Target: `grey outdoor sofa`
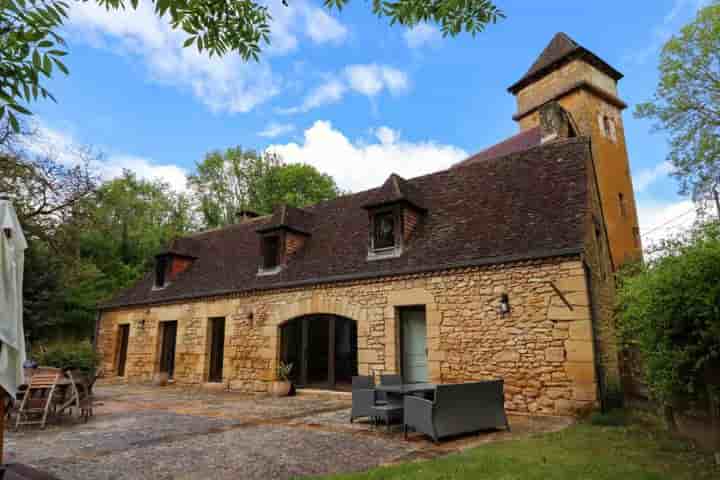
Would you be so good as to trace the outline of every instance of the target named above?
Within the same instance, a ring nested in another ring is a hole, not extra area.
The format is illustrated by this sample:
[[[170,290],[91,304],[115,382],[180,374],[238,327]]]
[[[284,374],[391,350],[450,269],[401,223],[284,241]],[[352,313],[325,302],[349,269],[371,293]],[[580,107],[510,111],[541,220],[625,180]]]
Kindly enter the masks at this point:
[[[406,439],[409,430],[426,434],[436,442],[445,437],[484,430],[499,428],[510,429],[504,406],[504,398],[503,379],[471,383],[440,385],[436,388],[434,401],[414,396],[405,396],[404,401],[404,430]]]

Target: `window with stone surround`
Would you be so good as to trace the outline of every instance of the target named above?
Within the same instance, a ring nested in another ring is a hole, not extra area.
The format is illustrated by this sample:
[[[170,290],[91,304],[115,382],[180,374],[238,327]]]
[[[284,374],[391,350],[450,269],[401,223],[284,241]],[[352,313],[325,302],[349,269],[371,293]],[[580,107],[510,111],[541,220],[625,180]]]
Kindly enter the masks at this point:
[[[601,114],[600,117],[601,130],[604,136],[614,142],[616,141],[616,133],[615,120],[611,115],[607,114]]]

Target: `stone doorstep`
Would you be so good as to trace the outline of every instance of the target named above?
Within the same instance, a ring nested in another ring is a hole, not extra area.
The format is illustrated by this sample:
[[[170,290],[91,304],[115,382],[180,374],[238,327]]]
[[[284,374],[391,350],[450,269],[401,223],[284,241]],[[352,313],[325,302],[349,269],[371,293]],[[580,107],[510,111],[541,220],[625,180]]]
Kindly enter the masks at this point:
[[[343,391],[331,390],[316,388],[297,388],[295,393],[299,396],[305,396],[328,397],[340,399],[347,400],[352,398],[352,392],[348,391]]]

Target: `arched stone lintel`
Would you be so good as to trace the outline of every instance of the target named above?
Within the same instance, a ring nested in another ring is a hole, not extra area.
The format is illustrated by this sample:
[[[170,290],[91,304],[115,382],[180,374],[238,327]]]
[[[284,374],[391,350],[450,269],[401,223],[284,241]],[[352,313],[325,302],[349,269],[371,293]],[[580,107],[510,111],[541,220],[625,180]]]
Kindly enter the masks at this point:
[[[269,317],[268,327],[275,329],[288,321],[302,316],[309,315],[330,314],[348,318],[355,321],[359,324],[366,322],[366,314],[365,309],[341,299],[337,299],[320,295],[313,295],[312,299],[305,299],[301,301],[283,304],[277,304],[272,308],[272,312]]]

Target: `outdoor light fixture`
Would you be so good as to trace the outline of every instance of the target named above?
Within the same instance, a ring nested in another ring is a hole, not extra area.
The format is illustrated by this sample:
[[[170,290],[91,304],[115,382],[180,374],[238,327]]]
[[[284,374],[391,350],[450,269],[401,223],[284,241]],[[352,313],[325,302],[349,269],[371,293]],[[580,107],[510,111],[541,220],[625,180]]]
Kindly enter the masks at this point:
[[[138,321],[138,326],[141,330],[145,328],[145,319],[142,319]]]
[[[503,293],[500,298],[500,305],[499,307],[501,315],[505,316],[504,315],[509,313],[510,311],[509,298],[508,294],[504,293]]]

